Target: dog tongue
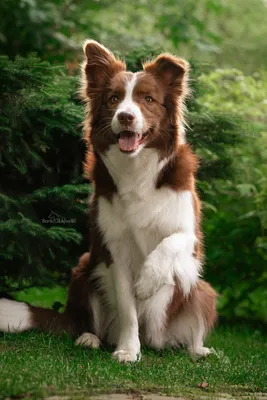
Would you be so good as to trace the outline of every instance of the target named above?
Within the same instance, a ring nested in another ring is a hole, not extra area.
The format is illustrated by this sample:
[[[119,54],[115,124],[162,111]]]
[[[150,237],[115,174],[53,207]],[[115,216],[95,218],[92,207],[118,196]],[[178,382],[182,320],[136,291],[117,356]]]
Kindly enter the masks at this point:
[[[139,143],[139,139],[137,135],[133,135],[121,134],[121,135],[118,142],[119,142],[119,146],[122,151],[127,151],[129,152],[134,150],[137,149]]]

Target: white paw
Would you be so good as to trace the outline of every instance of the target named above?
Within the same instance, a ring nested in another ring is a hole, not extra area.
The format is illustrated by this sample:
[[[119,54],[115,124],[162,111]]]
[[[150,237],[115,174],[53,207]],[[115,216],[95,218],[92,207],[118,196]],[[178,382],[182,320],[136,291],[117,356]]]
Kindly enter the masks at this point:
[[[86,347],[95,348],[99,348],[99,347],[101,343],[97,336],[93,334],[85,332],[75,341],[75,345],[80,345]]]
[[[140,360],[140,353],[137,353],[133,351],[120,350],[116,350],[112,355],[114,359],[115,359],[121,363],[136,362]]]
[[[147,299],[151,297],[155,294],[165,285],[169,284],[174,285],[174,281],[172,276],[170,274],[169,276],[162,273],[164,270],[168,272],[171,271],[171,268],[167,268],[166,263],[169,260],[164,260],[165,265],[160,264],[161,260],[163,262],[160,252],[154,251],[149,256],[141,269],[140,274],[135,284],[135,293],[137,298],[141,300]]]
[[[144,266],[135,284],[135,293],[137,298],[141,300],[145,300],[151,297],[160,290],[161,286],[159,281],[153,276],[153,272],[151,275],[151,271],[143,269],[145,268]]]
[[[205,347],[195,347],[190,349],[190,353],[193,355],[195,355],[199,357],[205,357],[212,353],[212,352],[209,348]]]

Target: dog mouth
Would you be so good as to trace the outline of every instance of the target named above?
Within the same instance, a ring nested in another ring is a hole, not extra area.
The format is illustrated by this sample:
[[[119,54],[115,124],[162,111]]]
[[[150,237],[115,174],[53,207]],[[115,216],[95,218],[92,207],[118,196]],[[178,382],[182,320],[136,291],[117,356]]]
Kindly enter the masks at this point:
[[[142,133],[137,133],[132,131],[126,130],[122,131],[118,134],[116,134],[116,136],[120,149],[121,152],[130,153],[136,151],[145,138],[152,132],[153,128],[149,128],[146,132]]]

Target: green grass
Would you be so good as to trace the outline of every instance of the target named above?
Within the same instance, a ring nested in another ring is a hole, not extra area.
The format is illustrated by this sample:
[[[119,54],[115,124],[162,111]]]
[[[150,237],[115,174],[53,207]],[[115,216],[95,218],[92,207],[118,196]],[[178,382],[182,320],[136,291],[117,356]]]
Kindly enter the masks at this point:
[[[212,396],[216,393],[227,393],[232,395],[236,398],[245,393],[250,393],[253,399],[253,393],[267,391],[267,346],[266,339],[262,332],[242,327],[218,326],[207,341],[207,345],[215,349],[216,353],[205,359],[195,361],[190,358],[186,351],[170,350],[158,352],[143,348],[142,358],[139,364],[131,365],[121,365],[111,359],[111,349],[92,350],[75,347],[70,338],[32,332],[20,334],[3,334],[0,338],[0,398],[41,398],[49,395],[68,394],[74,399],[79,399],[90,394],[100,392],[113,392],[133,390],[149,391],[163,393],[170,395],[183,395],[189,398],[199,399],[203,394]],[[41,301],[42,305],[51,304],[52,299],[44,295],[44,299],[35,298],[35,304]],[[208,383],[208,389],[203,389],[196,387],[204,381]],[[61,297],[54,297],[56,288],[52,296],[57,302]],[[24,293],[20,299],[26,300]]]
[[[45,307],[52,308],[55,301],[65,304],[67,295],[67,289],[59,286],[55,286],[51,288],[35,288],[35,287],[22,291],[18,292],[14,294],[14,298],[19,301],[24,301],[36,306],[41,307]]]
[[[182,351],[172,350],[157,352],[147,349],[143,351],[143,357],[139,364],[133,365],[120,365],[111,359],[111,352],[107,350],[91,350],[75,347],[68,337],[55,337],[34,332],[21,334],[4,334],[0,339],[0,397],[31,395],[40,399],[42,396],[60,393],[88,393],[134,389],[177,395],[182,394],[198,399],[203,390],[196,387],[205,380],[209,385],[205,393],[228,393],[238,395],[238,393],[264,391],[267,383],[267,345],[261,333],[221,327],[216,329],[208,341],[208,345],[216,349],[217,353],[204,360],[192,361],[186,352]]]

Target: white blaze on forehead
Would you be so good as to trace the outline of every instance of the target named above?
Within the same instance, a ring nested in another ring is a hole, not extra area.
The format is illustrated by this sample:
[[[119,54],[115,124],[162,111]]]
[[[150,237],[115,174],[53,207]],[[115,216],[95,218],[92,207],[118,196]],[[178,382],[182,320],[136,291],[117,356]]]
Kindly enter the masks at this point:
[[[111,126],[112,130],[116,134],[125,129],[125,125],[121,124],[118,119],[119,113],[124,112],[132,114],[135,117],[131,126],[131,130],[136,133],[142,133],[144,124],[144,119],[141,110],[138,105],[134,102],[133,97],[133,92],[137,82],[137,72],[131,76],[129,80],[126,80],[125,85],[125,96],[122,102],[118,106],[115,114],[112,121]]]
[[[132,74],[134,75],[129,79],[131,80],[127,80],[125,85],[126,93],[125,97],[119,108],[123,108],[127,109],[127,107],[131,107],[133,103],[133,93],[137,80],[137,76],[136,74]]]

